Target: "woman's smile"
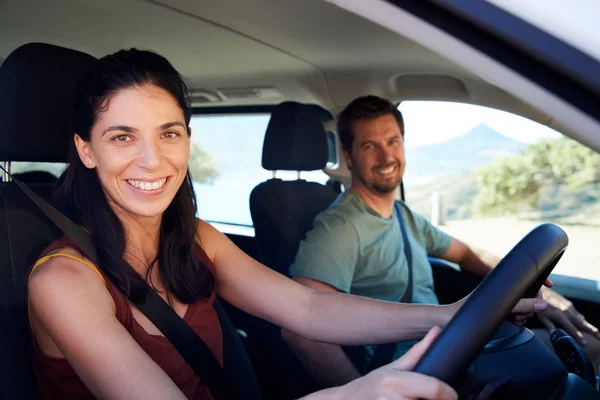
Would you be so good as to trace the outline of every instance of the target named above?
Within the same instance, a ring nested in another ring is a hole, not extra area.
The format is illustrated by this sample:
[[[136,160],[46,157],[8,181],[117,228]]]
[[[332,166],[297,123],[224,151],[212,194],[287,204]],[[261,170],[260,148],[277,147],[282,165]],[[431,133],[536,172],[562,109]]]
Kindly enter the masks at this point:
[[[147,179],[126,179],[125,181],[130,189],[136,193],[139,193],[145,195],[155,195],[159,194],[163,192],[167,186],[170,177],[165,177],[151,180]]]

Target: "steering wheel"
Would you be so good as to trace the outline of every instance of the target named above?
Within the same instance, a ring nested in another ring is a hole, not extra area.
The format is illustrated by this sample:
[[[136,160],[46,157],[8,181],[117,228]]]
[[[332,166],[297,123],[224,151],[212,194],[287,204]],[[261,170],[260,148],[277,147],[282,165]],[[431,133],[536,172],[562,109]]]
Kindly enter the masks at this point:
[[[522,297],[534,297],[563,254],[568,244],[568,238],[565,232],[556,225],[547,223],[538,226],[529,233],[507,254],[474,291],[416,365],[413,371],[435,377],[455,387],[456,381],[474,361],[487,342],[491,339],[500,325]]]

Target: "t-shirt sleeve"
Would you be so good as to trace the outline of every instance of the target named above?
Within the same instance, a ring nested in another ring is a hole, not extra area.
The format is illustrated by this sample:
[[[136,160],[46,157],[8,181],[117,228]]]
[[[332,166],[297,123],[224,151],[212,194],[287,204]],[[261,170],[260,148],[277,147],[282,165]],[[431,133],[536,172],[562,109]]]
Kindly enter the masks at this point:
[[[424,245],[427,251],[427,255],[433,257],[440,257],[448,250],[451,240],[450,236],[434,226],[424,217],[405,206],[405,210],[410,213],[413,221],[414,221],[416,233],[419,237],[420,242]]]
[[[355,270],[359,257],[359,242],[357,232],[350,221],[340,215],[319,216],[315,221],[313,229],[308,232],[306,238],[301,241],[294,263],[290,267],[290,273],[292,277],[303,277],[319,281],[330,285],[347,294],[350,290]]]

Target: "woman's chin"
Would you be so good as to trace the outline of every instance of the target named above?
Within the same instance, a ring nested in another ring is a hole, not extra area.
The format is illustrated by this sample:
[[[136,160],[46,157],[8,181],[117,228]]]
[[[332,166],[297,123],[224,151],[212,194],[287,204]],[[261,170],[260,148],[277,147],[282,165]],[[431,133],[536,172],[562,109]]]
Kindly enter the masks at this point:
[[[141,218],[146,219],[159,218],[163,215],[167,208],[169,204],[128,204],[123,207],[119,207],[127,214],[137,219]]]

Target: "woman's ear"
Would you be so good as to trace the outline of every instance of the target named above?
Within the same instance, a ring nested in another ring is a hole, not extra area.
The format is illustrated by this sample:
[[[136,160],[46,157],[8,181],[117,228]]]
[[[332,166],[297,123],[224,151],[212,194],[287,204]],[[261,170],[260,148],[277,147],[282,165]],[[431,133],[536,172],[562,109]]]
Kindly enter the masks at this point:
[[[96,165],[92,155],[89,143],[83,140],[78,134],[74,134],[74,141],[79,157],[81,161],[87,168],[92,169],[96,167]]]

